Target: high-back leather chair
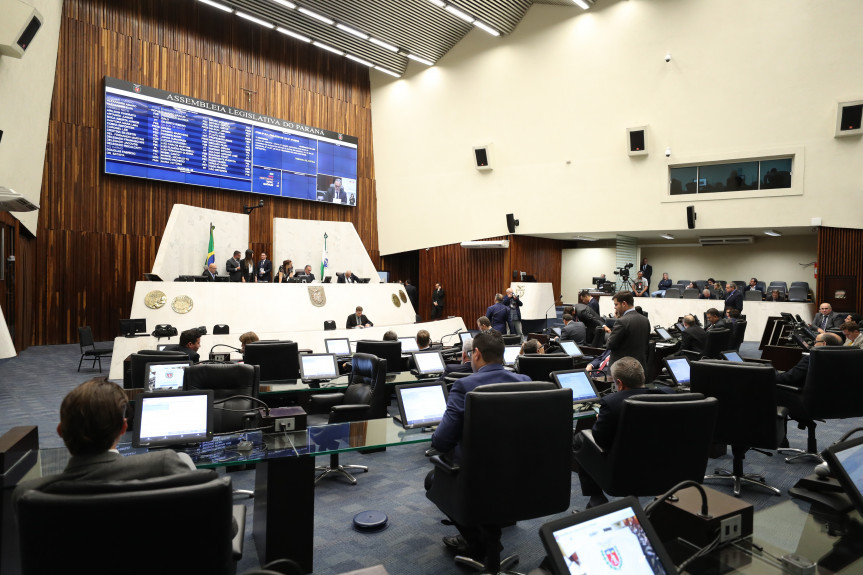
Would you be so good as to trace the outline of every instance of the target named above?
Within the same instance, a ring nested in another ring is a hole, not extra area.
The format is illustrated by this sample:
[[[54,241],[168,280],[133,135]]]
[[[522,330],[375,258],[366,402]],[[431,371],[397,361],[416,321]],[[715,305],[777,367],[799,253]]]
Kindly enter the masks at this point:
[[[260,381],[300,379],[299,352],[297,342],[283,341],[269,342],[259,341],[246,344],[244,358],[244,363],[260,366]]]
[[[750,475],[743,473],[743,459],[747,451],[754,448],[775,450],[784,436],[784,424],[787,408],[777,408],[775,374],[773,366],[749,363],[705,360],[691,363],[690,390],[719,400],[719,409],[714,438],[715,442],[731,444],[733,468],[730,474],[717,469],[715,475],[708,475],[704,479],[732,479],[734,495],[739,496],[742,483],[758,485],[770,490],[779,497],[781,491],[765,483],[764,476]]]
[[[155,362],[186,361],[190,359],[188,355],[182,352],[173,351],[141,350],[130,355],[130,380],[128,385],[123,386],[127,388],[140,389],[145,387],[145,378],[144,369],[147,363]]]
[[[730,349],[731,329],[713,329],[708,331],[702,356],[703,358],[712,359],[721,359],[721,352]]]
[[[572,456],[606,493],[616,496],[634,495],[641,496],[661,494],[683,480],[692,480],[700,483],[704,477],[718,409],[718,400],[694,393],[676,394],[657,393],[632,396],[624,401],[613,443],[608,450],[604,450],[594,441],[592,430],[580,431],[581,438]],[[645,429],[654,437],[674,438],[674,450],[662,441],[643,441]]]
[[[389,403],[389,392],[386,385],[386,360],[367,354],[358,353],[353,356],[353,364],[350,383],[344,393],[317,394],[310,397],[310,409],[312,413],[328,413],[327,423],[332,424],[382,418],[387,416],[387,407]],[[338,474],[347,478],[351,484],[356,484],[356,479],[347,470],[369,471],[367,466],[351,465],[340,465],[338,452],[330,455],[330,465],[315,467],[322,473],[315,478],[316,483],[325,477]],[[310,416],[310,424],[314,421]],[[325,422],[317,422],[318,425]]]
[[[528,376],[534,381],[552,381],[551,372],[567,370],[573,368],[573,360],[569,355],[561,354],[532,354],[518,356],[515,365],[517,372]]]
[[[227,477],[219,477],[214,470],[199,470],[158,478],[128,481],[64,481],[51,484],[44,491],[28,490],[18,499],[17,516],[23,575],[44,575],[66,572],[70,573],[142,575],[178,575],[191,573],[232,574],[236,568],[235,561],[241,557],[246,507],[232,505],[231,480]],[[234,535],[232,516],[237,520],[238,532]]]
[[[671,287],[666,290],[663,297],[665,298],[678,299],[682,297],[682,294],[679,287]]]
[[[801,286],[791,285],[788,295],[788,302],[807,302],[809,297],[808,294],[808,288]]]
[[[502,336],[505,345],[520,345],[522,342],[522,337],[517,334],[505,334]]]
[[[722,351],[732,350],[739,351],[740,346],[744,341],[746,326],[747,328],[747,321],[739,319],[731,324],[731,334],[729,342],[729,347],[725,350]]]
[[[857,417],[863,416],[863,386],[859,383],[863,372],[863,350],[843,347],[813,347],[810,351],[807,377],[802,389],[785,385],[778,385],[778,403],[788,408],[790,418],[806,426],[808,431],[807,450],[793,449],[781,450],[795,452],[799,454],[785,459],[789,462],[803,456],[811,456],[821,459],[818,453],[815,431],[817,420]]]
[[[754,290],[748,290],[744,292],[744,301],[763,301],[763,291],[756,289]]]
[[[388,372],[397,372],[402,371],[401,341],[390,341],[358,340],[356,346],[356,353],[370,354],[386,360]]]
[[[486,384],[466,394],[464,428],[461,444],[461,460],[455,464],[439,456],[433,456],[434,479],[426,496],[457,524],[480,527],[488,543],[484,572],[498,573],[503,565],[517,561],[517,556],[500,561],[500,542],[501,526],[565,511],[569,506],[571,487],[572,404],[571,391],[546,382]],[[481,567],[477,562],[466,558],[457,558],[458,562]]]
[[[260,369],[259,365],[228,363],[202,363],[188,367],[184,374],[184,390],[214,390],[214,432],[225,433],[255,427],[260,403],[248,399],[241,398],[229,399],[238,396],[246,396],[258,399],[260,376]]]
[[[682,299],[698,299],[700,293],[697,289],[693,288],[686,288],[683,292]]]

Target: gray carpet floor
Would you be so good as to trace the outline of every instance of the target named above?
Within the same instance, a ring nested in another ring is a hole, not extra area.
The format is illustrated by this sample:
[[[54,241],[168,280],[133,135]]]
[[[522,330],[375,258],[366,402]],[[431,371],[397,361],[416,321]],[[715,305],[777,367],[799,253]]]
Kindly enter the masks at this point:
[[[370,472],[358,474],[358,484],[354,487],[339,479],[321,481],[316,490],[315,515],[315,573],[322,575],[336,574],[381,563],[391,575],[435,575],[461,572],[443,546],[440,538],[454,533],[454,529],[441,524],[442,514],[424,496],[423,480],[431,465],[423,454],[428,445],[418,444],[391,448],[384,452],[365,455],[357,453],[341,454],[341,463],[368,465]],[[100,372],[85,364],[80,373],[76,372],[80,353],[77,345],[30,347],[17,357],[0,361],[0,434],[17,425],[39,425],[41,447],[62,447],[62,442],[55,432],[61,400],[70,389]],[[786,465],[781,456],[767,456],[753,451],[747,454],[745,464],[747,472],[765,474],[768,483],[782,489],[782,495],[778,498],[759,488],[744,488],[741,497],[759,510],[787,500],[787,490],[800,478],[812,472],[812,461]],[[544,553],[537,533],[540,526],[554,516],[520,523],[503,531],[505,553],[519,553],[521,571],[527,571],[539,565]],[[376,534],[358,533],[351,528],[353,515],[371,509],[383,511],[389,518],[389,528]],[[845,431],[863,425],[861,418],[826,422],[818,425],[819,448],[838,440]],[[247,505],[247,524],[244,556],[237,569],[241,572],[259,567],[259,562],[252,538],[252,499],[237,499]],[[230,473],[236,488],[253,488],[254,470]],[[571,506],[582,509],[587,501],[581,494],[577,475],[573,474]],[[789,440],[792,447],[805,447],[806,434],[789,424]],[[731,469],[731,458],[729,454],[710,461],[709,468]],[[743,357],[760,357],[756,343],[747,342],[740,348]],[[708,482],[717,489],[730,494],[730,484],[723,482]],[[502,472],[517,472],[517,456],[513,463],[501,465]],[[108,361],[103,361],[103,375],[108,373]],[[674,449],[673,440],[667,440],[669,449]]]

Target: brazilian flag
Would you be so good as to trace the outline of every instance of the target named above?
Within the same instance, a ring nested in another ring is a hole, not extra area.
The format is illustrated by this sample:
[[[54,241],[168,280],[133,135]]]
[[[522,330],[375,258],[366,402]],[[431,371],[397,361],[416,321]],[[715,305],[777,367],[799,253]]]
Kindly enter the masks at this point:
[[[208,251],[204,268],[208,267],[210,263],[215,263],[214,242],[213,231],[215,227],[211,222],[210,227],[210,234]]]

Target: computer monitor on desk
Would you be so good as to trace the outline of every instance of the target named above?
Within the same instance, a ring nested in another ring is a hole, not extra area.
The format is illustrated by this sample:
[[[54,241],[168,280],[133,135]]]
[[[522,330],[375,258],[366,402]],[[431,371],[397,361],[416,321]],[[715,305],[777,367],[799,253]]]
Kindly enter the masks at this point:
[[[469,332],[461,332],[458,334],[461,342],[462,346],[468,341],[472,341],[474,335],[472,332],[468,331]]]
[[[135,318],[131,319],[120,319],[119,322],[120,333],[126,337],[134,337],[147,334],[146,318]]]
[[[134,447],[157,447],[199,443],[213,439],[213,390],[195,390],[193,391],[177,391],[147,392],[139,396],[136,407],[136,423],[132,442]]]
[[[183,388],[184,374],[187,367],[191,365],[191,361],[180,361],[178,362],[153,362],[145,364],[146,384],[146,389],[150,391],[156,391],[179,390]]]
[[[556,371],[551,373],[554,382],[559,388],[572,390],[573,396],[573,404],[581,404],[590,403],[599,401],[599,394],[590,376],[589,372],[583,369]]]
[[[351,355],[350,342],[348,338],[327,338],[325,342],[327,353],[343,356]]]
[[[505,366],[513,366],[519,354],[521,349],[521,345],[512,345],[508,346],[505,346],[503,362]]]
[[[571,357],[576,358],[580,358],[584,356],[583,352],[580,349],[577,344],[573,341],[565,340],[560,340],[559,344],[564,351],[566,353]]]
[[[398,339],[402,344],[402,354],[408,354],[414,352],[420,351],[416,339],[413,337],[399,337]]]
[[[399,415],[393,417],[407,429],[435,426],[440,423],[446,410],[447,394],[445,382],[431,382],[400,385],[396,386],[396,394],[399,411]]]
[[[300,360],[301,378],[304,380],[329,380],[338,377],[339,373],[335,354],[300,354]]]
[[[412,354],[415,367],[415,374],[421,377],[429,377],[441,375],[445,370],[444,361],[439,351],[417,351]]]
[[[662,359],[675,385],[680,386],[689,387],[690,383],[690,367],[688,358],[684,357],[671,357]]]

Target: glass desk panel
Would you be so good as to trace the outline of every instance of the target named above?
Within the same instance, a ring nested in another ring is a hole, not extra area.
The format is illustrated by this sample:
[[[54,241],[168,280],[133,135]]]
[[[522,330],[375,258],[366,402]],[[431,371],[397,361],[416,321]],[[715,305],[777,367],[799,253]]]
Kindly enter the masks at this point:
[[[345,389],[348,386],[350,375],[346,374],[327,382],[321,383],[319,388],[314,388],[300,380],[286,380],[261,382],[259,388],[259,395],[263,397],[268,395],[297,393],[306,392],[315,392],[331,390],[337,391]],[[391,387],[397,385],[427,381],[433,381],[433,379],[427,378],[419,378],[408,371],[388,374],[386,380],[386,384]]]

